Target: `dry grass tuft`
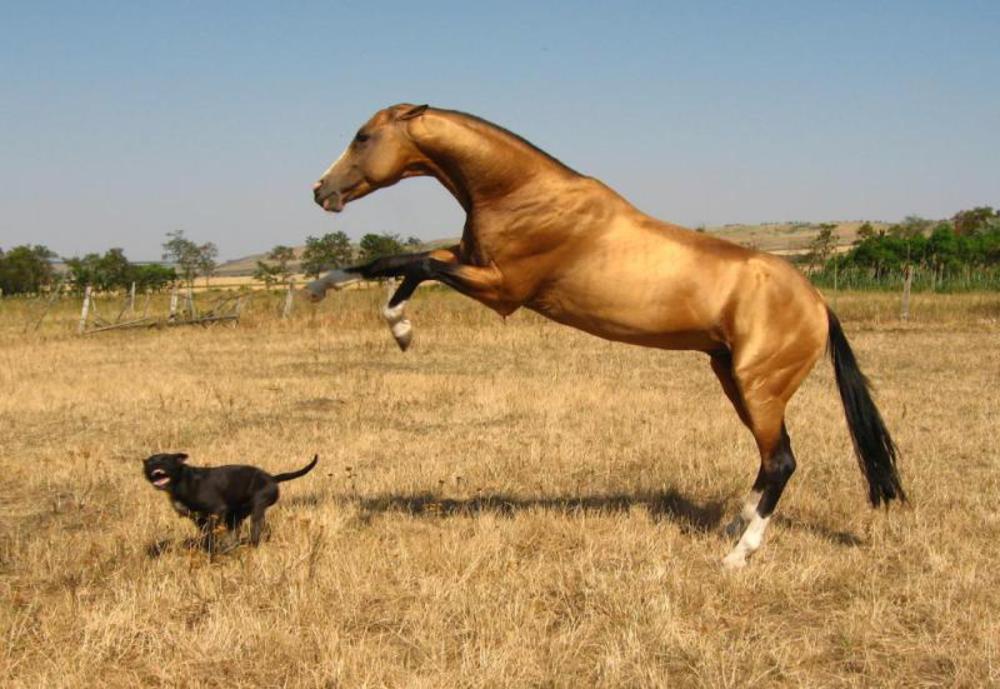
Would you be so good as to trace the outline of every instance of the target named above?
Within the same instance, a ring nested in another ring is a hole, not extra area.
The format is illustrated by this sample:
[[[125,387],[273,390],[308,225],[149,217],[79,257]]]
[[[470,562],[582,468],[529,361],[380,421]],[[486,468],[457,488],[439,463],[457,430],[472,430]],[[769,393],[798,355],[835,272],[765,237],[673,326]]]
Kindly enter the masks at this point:
[[[763,549],[744,572],[729,574],[717,564],[729,545],[719,532],[757,471],[753,445],[719,390],[703,356],[613,345],[519,313],[505,322],[451,293],[429,288],[412,303],[415,347],[402,355],[377,317],[378,291],[342,293],[284,323],[261,301],[239,327],[133,332],[75,338],[69,305],[35,333],[21,334],[32,306],[6,299],[0,306],[0,626],[0,684],[6,687],[381,687],[984,686],[1000,683],[999,475],[995,433],[1000,421],[1000,299],[995,295],[915,296],[910,324],[897,323],[898,300],[890,296],[839,295],[837,306],[904,456],[902,471],[913,505],[886,515],[868,510],[828,363],[821,363],[792,403],[788,424],[800,463]],[[185,450],[201,465],[244,460],[274,471],[294,469],[318,451],[318,470],[284,487],[282,499],[269,515],[272,536],[260,549],[239,548],[213,562],[183,543],[193,532],[140,477],[140,458],[160,450]]]

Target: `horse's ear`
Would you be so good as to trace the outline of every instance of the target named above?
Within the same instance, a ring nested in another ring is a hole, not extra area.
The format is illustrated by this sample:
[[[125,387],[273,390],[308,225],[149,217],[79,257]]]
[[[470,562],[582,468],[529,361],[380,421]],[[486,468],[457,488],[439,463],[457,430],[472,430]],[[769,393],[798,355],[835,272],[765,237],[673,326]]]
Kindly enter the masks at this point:
[[[426,103],[422,105],[410,106],[397,115],[398,120],[407,120],[415,118],[423,114],[427,110],[428,106]]]

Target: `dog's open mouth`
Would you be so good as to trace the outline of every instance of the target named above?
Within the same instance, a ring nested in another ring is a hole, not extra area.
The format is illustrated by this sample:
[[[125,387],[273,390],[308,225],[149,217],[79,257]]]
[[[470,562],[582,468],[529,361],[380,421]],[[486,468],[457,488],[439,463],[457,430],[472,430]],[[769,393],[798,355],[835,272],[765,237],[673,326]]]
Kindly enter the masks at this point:
[[[150,480],[155,487],[159,488],[163,488],[168,485],[170,481],[169,477],[165,471],[161,469],[153,469],[150,475]]]

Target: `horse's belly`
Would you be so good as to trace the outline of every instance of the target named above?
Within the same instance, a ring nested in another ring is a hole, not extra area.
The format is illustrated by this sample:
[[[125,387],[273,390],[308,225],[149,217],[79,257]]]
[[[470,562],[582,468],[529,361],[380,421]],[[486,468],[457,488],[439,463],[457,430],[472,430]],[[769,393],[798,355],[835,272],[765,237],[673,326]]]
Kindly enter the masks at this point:
[[[583,331],[605,339],[650,347],[679,350],[715,351],[724,345],[719,334],[714,332],[711,328],[684,314],[672,314],[656,313],[651,310],[644,313],[640,308],[602,308],[582,309],[548,300],[540,299],[525,306],[554,321]]]

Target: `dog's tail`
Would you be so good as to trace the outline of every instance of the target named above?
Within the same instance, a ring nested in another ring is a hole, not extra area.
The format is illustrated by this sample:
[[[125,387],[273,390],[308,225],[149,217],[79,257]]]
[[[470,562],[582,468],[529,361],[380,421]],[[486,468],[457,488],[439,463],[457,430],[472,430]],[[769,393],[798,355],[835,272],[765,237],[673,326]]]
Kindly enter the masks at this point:
[[[314,468],[318,461],[318,453],[308,465],[296,471],[276,475],[272,478],[278,483],[298,478],[306,474]]]

